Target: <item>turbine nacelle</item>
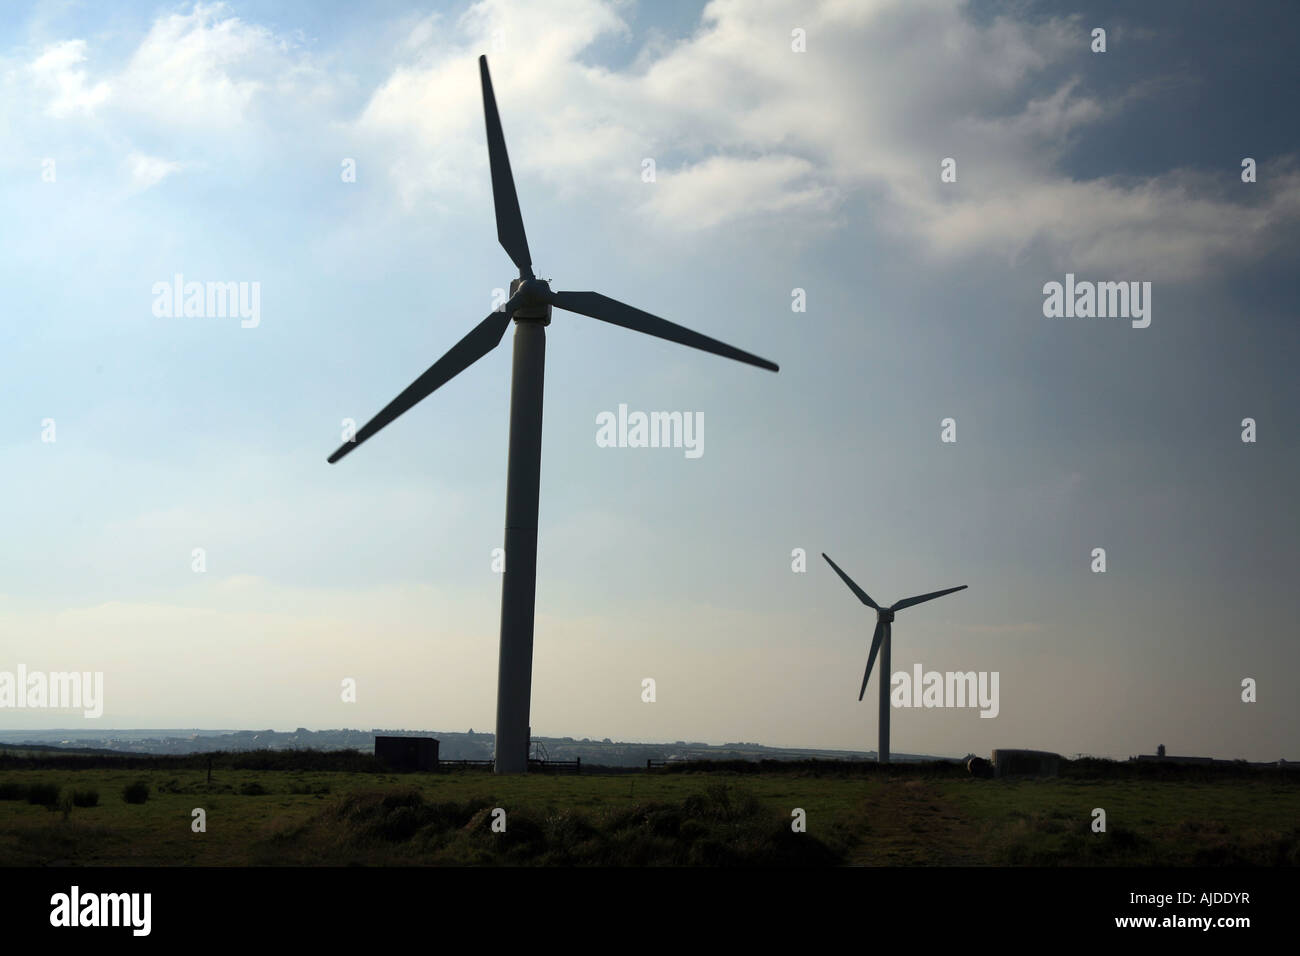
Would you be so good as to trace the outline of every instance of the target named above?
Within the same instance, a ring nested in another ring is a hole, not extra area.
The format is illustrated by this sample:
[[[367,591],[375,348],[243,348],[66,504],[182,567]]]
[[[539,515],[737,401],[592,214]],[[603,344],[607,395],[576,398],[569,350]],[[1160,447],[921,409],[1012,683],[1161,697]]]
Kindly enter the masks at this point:
[[[891,623],[895,620],[895,615],[893,610],[885,608],[879,608],[877,612],[878,621],[886,623]]]
[[[543,325],[550,325],[552,309],[550,304],[555,296],[546,280],[533,277],[510,280],[510,298],[504,309],[517,321],[541,321]]]

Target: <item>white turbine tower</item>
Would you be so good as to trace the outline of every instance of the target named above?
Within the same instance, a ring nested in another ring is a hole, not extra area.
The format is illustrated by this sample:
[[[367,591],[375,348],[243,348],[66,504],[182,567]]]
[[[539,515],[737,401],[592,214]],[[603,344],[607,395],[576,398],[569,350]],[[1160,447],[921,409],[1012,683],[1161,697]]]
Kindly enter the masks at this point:
[[[886,608],[882,608],[824,553],[823,557],[837,574],[862,602],[876,611],[877,619],[858,700],[863,699],[871,671],[878,652],[881,658],[881,668],[879,680],[879,729],[878,762],[887,764],[890,758],[889,743],[889,691],[892,624],[896,612],[966,588],[966,585],[941,590],[903,599]]]

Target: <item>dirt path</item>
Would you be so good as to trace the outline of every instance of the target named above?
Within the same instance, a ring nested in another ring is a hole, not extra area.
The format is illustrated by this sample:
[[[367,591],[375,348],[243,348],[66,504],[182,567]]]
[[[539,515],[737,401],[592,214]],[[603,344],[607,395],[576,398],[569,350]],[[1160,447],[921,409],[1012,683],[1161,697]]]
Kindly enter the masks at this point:
[[[853,865],[884,866],[933,865],[976,865],[985,862],[977,847],[979,836],[977,824],[960,812],[953,802],[945,798],[933,784],[919,780],[896,779],[889,782],[863,803],[862,817],[866,825],[861,828],[862,840],[850,854],[849,863]]]

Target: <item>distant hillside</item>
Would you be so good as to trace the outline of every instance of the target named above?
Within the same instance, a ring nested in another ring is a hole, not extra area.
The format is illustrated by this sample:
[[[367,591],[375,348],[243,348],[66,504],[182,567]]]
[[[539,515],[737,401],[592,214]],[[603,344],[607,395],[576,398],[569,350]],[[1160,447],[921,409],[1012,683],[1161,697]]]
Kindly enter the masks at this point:
[[[372,754],[375,734],[431,736],[440,740],[440,756],[447,760],[486,760],[492,757],[495,736],[490,733],[373,729],[368,731],[349,729],[312,731],[302,727],[290,732],[269,730],[249,731],[207,731],[196,729],[134,730],[89,730],[80,728],[42,731],[0,731],[0,747],[55,747],[68,750],[146,755],[180,755],[221,751],[236,752],[263,750],[354,750]],[[644,767],[647,761],[672,762],[707,760],[875,760],[874,752],[769,747],[756,743],[736,742],[717,745],[684,741],[651,744],[589,739],[534,737],[534,749],[552,760],[575,760],[607,766]],[[892,753],[894,761],[934,760],[933,756]]]

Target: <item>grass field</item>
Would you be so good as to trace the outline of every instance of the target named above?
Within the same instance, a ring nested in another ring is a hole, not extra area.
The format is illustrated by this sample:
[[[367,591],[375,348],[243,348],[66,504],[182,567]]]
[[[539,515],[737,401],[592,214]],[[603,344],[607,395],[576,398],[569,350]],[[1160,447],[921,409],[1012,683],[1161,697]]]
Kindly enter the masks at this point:
[[[768,865],[1295,865],[1300,859],[1300,787],[1287,781],[1230,779],[1211,781],[1110,779],[990,780],[948,775],[862,776],[802,773],[662,773],[623,775],[497,777],[479,773],[404,774],[226,769],[215,773],[210,788],[203,770],[48,769],[0,771],[0,865],[582,865]],[[59,788],[62,807],[31,804],[23,794],[35,783]],[[124,801],[124,787],[140,779],[150,786],[146,803]],[[98,792],[96,806],[67,806],[73,789]],[[192,832],[193,808],[206,810],[206,833]],[[1092,833],[1093,808],[1106,811],[1106,833]],[[806,833],[792,832],[793,809],[806,811]],[[506,832],[492,830],[492,810],[506,810]]]

